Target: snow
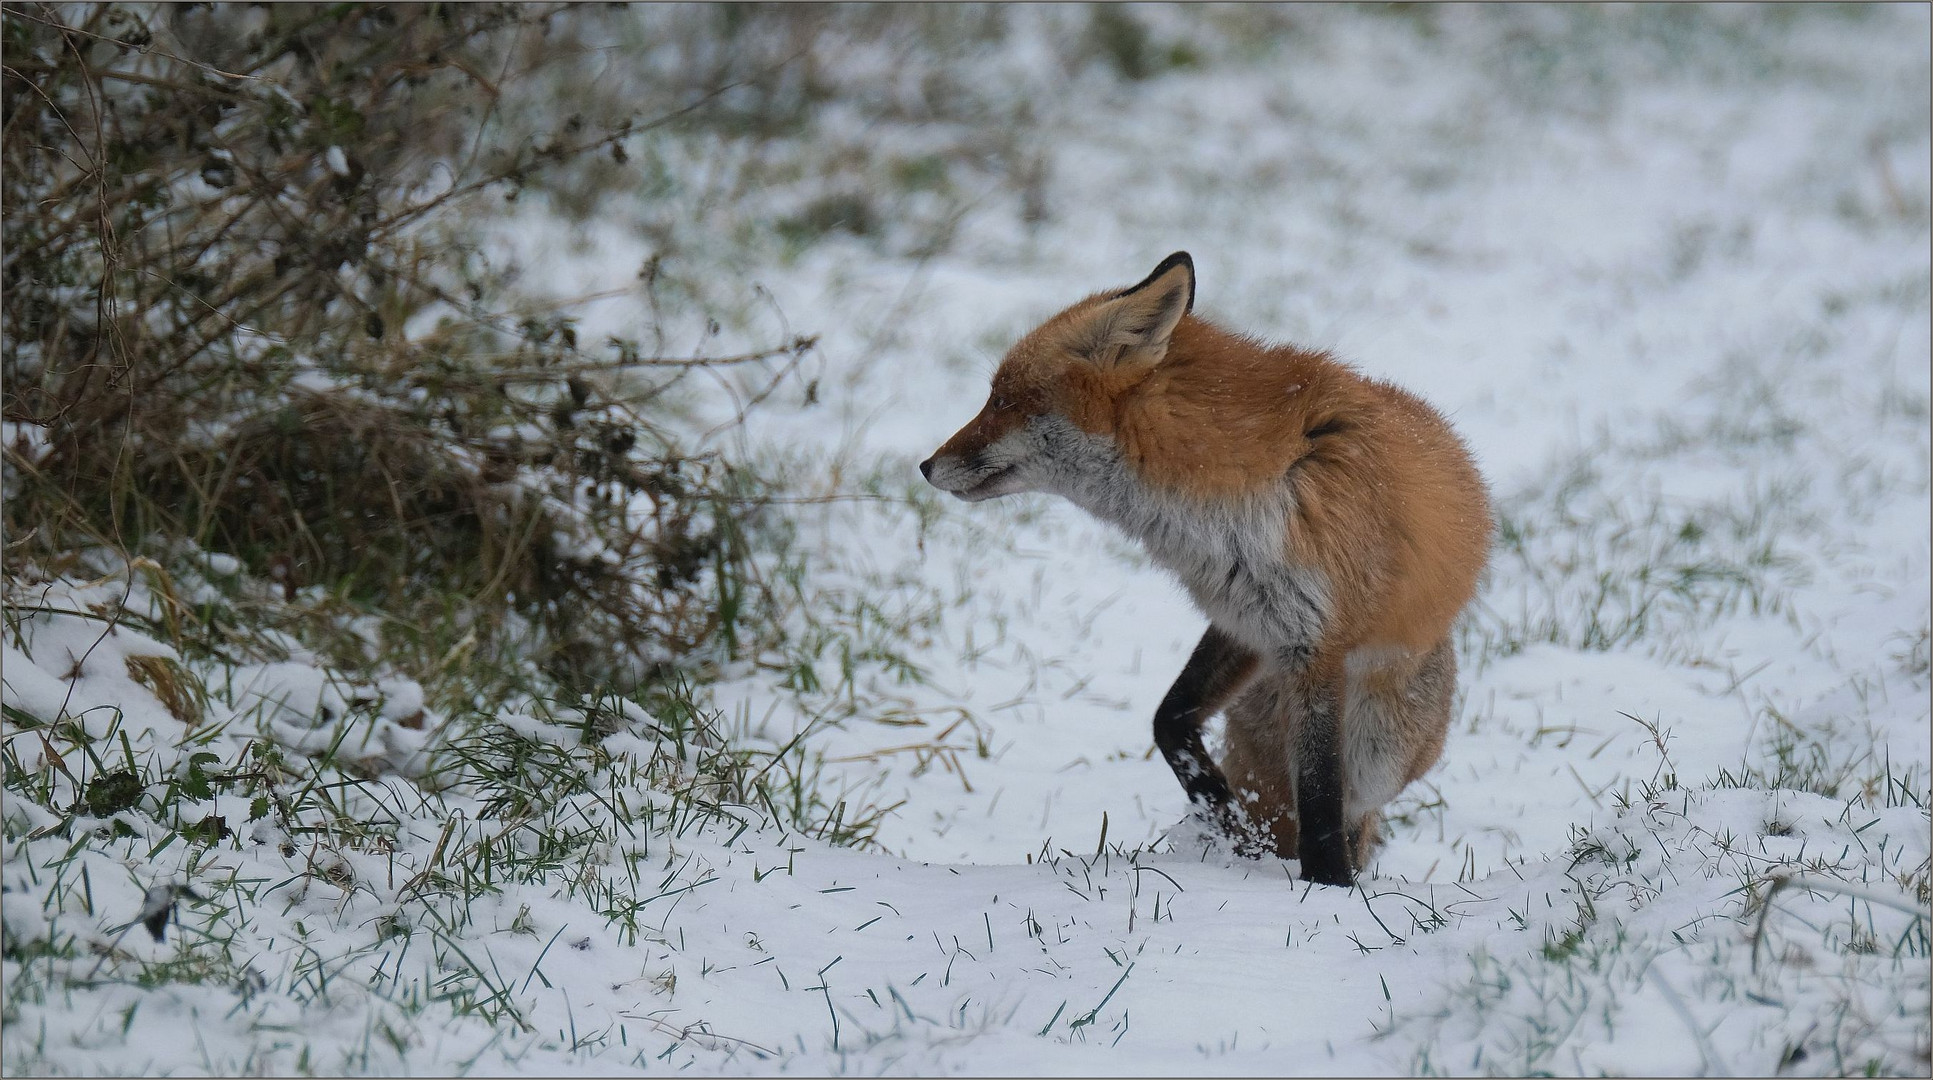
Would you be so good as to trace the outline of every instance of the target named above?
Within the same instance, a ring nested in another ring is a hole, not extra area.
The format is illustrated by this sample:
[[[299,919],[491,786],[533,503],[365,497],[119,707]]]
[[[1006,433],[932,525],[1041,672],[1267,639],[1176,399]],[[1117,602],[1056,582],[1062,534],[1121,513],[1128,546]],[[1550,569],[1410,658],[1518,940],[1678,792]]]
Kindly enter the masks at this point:
[[[1817,19],[1662,70],[1639,49],[1574,47],[1577,67],[1540,75],[1507,63],[1501,14],[1444,11],[1436,38],[1353,9],[1302,12],[1284,40],[1139,82],[1081,80],[1035,101],[1049,217],[1034,228],[990,181],[938,255],[895,253],[890,242],[832,236],[798,254],[689,254],[744,268],[796,331],[820,334],[818,406],[794,393],[755,417],[748,444],[791,454],[832,491],[876,471],[886,491],[917,490],[914,464],[974,413],[1004,345],[1065,302],[1138,279],[1170,250],[1191,250],[1200,273],[1199,314],[1248,333],[1323,347],[1438,404],[1474,448],[1511,530],[1461,636],[1461,706],[1441,764],[1392,806],[1389,841],[1357,890],[1308,887],[1289,862],[1240,860],[1202,842],[1147,723],[1205,621],[1133,547],[1069,506],[1029,495],[987,504],[840,502],[797,510],[813,574],[856,595],[897,587],[924,683],[861,664],[853,677],[891,711],[849,716],[754,671],[717,686],[716,706],[747,742],[777,746],[806,731],[826,790],[887,807],[870,851],[774,829],[672,829],[597,845],[597,859],[507,884],[430,934],[410,881],[486,834],[537,853],[543,830],[500,825],[460,790],[420,794],[441,721],[407,679],[346,679],[305,656],[241,667],[209,706],[204,745],[127,669],[128,657],[182,658],[135,627],[55,614],[29,616],[5,653],[5,703],[39,718],[64,713],[183,769],[202,744],[229,766],[252,728],[295,755],[355,757],[391,796],[357,796],[393,846],[389,854],[325,850],[220,795],[207,801],[243,842],[152,850],[166,829],[68,852],[60,836],[8,842],[4,920],[10,943],[63,933],[106,944],[164,878],[257,892],[247,923],[183,900],[166,943],[133,929],[117,947],[150,962],[224,934],[235,970],[150,991],[109,979],[7,1007],[6,1058],[71,1071],[870,1072],[999,1075],[1838,1072],[1923,1070],[1928,1060],[1929,514],[1928,11],[1902,7]],[[641,231],[608,227],[589,239],[528,216],[504,230],[560,297],[630,278],[652,250]],[[635,714],[578,791],[541,791],[550,829],[679,800],[637,779],[662,744]],[[933,133],[828,114],[821,139],[915,146]],[[37,605],[71,610],[141,592],[126,582],[50,585]],[[589,304],[579,336],[638,332],[641,300]],[[976,62],[1015,74],[1017,93],[1051,86],[1021,42]],[[533,745],[573,746],[575,730],[507,711],[502,730]],[[468,1013],[436,995],[458,970],[503,994]],[[1150,20],[1222,41],[1188,13],[1158,10]],[[1797,874],[1752,936],[1775,871]],[[40,746],[8,727],[23,766],[45,769]],[[719,340],[758,343],[757,314]],[[860,633],[864,616],[838,609],[818,616]],[[418,933],[385,938],[384,920],[407,916]],[[56,887],[88,871],[90,900]],[[846,677],[827,653],[820,684]]]

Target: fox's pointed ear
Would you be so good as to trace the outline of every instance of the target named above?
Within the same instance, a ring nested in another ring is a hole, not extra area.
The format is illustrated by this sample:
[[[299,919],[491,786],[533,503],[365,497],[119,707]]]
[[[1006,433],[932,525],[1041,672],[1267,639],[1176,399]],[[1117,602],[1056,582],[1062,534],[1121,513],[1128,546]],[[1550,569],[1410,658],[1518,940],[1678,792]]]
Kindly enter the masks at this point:
[[[1108,365],[1125,362],[1157,362],[1166,356],[1172,334],[1184,315],[1192,310],[1196,284],[1193,261],[1187,252],[1176,252],[1166,259],[1143,281],[1104,299],[1085,322],[1082,351],[1097,363]]]
[[[1169,288],[1178,280],[1185,283],[1185,299],[1181,314],[1191,313],[1194,301],[1196,279],[1194,266],[1190,253],[1178,250],[1166,258],[1142,281],[1116,294],[1116,298],[1124,298],[1156,287]]]

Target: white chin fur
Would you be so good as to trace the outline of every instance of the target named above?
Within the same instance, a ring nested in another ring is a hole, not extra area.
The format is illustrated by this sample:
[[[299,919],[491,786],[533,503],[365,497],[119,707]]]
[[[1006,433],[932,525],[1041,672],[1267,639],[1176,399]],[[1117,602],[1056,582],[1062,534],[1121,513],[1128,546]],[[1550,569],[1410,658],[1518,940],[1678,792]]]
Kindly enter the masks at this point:
[[[1012,471],[1002,471],[983,478],[978,483],[960,488],[948,488],[950,494],[966,502],[977,502],[1013,493],[1020,489],[1013,481]]]
[[[996,469],[992,472],[969,470],[954,458],[938,461],[927,480],[930,484],[965,501],[978,501],[1012,491],[1012,468]]]

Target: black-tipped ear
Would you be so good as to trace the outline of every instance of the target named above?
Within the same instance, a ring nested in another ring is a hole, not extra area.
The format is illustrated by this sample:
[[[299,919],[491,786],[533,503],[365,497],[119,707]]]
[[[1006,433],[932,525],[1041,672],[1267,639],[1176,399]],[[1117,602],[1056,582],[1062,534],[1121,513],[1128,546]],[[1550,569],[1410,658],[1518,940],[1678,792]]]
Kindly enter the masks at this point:
[[[1183,313],[1191,313],[1195,297],[1196,273],[1190,253],[1178,250],[1166,258],[1145,278],[1137,284],[1115,294],[1116,299],[1128,296],[1147,288],[1170,271],[1178,267],[1185,267],[1185,274],[1187,285],[1187,296]]]
[[[1165,259],[1148,278],[1129,289],[1109,295],[1091,307],[1068,329],[1073,351],[1104,367],[1124,362],[1160,362],[1166,355],[1172,334],[1192,306],[1195,285],[1192,260],[1186,252],[1178,252]]]

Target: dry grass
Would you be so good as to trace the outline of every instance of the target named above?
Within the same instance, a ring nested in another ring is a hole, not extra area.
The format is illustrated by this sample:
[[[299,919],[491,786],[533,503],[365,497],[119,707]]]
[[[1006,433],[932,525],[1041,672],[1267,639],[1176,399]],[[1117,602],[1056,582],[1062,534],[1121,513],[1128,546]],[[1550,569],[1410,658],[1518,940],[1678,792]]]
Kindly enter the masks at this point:
[[[604,176],[625,139],[717,100],[718,88],[672,86],[626,115],[605,101],[588,117],[535,107],[548,87],[581,71],[598,14],[508,5],[164,8],[4,6],[6,217],[4,415],[22,435],[5,446],[7,571],[56,561],[79,544],[164,559],[183,550],[232,553],[252,576],[276,582],[286,603],[331,601],[381,616],[407,666],[424,674],[456,657],[533,657],[543,674],[575,689],[659,678],[668,665],[736,632],[736,589],[763,489],[755,476],[679,436],[675,390],[694,368],[750,364],[784,380],[812,346],[805,338],[741,357],[662,357],[626,340],[580,344],[569,315],[521,300],[477,237],[491,210],[533,185]]]

